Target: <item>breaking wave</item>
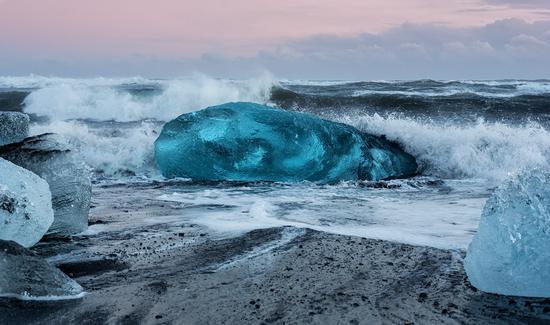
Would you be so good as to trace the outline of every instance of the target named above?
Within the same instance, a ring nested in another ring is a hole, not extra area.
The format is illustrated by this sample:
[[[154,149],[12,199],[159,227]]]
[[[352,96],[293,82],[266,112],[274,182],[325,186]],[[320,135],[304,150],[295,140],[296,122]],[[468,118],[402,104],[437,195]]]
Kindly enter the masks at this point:
[[[478,178],[499,181],[505,178],[508,174],[524,168],[543,167],[550,168],[550,132],[539,124],[534,122],[521,125],[511,125],[495,122],[488,122],[480,120],[472,124],[443,124],[417,120],[411,118],[390,116],[385,117],[375,114],[369,116],[353,117],[345,117],[340,120],[354,125],[362,131],[385,136],[389,139],[398,143],[407,151],[416,157],[421,167],[421,172],[428,175],[446,178]]]
[[[213,105],[234,101],[249,101],[259,103],[273,103],[287,109],[305,111],[352,125],[366,132],[382,135],[398,143],[417,158],[423,174],[443,178],[478,178],[498,181],[519,169],[533,167],[550,168],[550,94],[549,81],[461,81],[439,82],[435,81],[393,82],[384,81],[362,82],[343,82],[339,81],[309,82],[277,81],[268,74],[250,80],[221,80],[199,75],[184,79],[162,80],[139,78],[115,79],[72,79],[37,77],[0,77],[0,88],[28,93],[22,104],[24,112],[43,118],[32,126],[31,133],[55,132],[64,135],[77,146],[96,171],[110,175],[125,173],[141,175],[158,175],[153,160],[153,144],[164,122],[185,113]],[[467,88],[478,97],[455,95]]]
[[[137,122],[130,125],[116,124],[96,126],[73,120],[71,121],[55,121],[45,124],[35,124],[30,131],[32,135],[53,132],[63,135],[73,146],[77,148],[88,164],[93,167],[96,173],[110,176],[121,175],[129,176],[136,175],[154,176],[159,174],[156,170],[154,163],[153,150],[153,144],[161,128],[161,124],[150,121]]]
[[[268,74],[255,79],[240,81],[214,79],[201,75],[197,75],[192,78],[166,81],[155,81],[141,82],[124,79],[117,83],[112,80],[102,82],[95,80],[85,82],[71,79],[61,79],[56,82],[46,83],[45,87],[33,91],[24,100],[24,112],[47,117],[52,120],[85,119],[100,121],[137,121],[147,119],[166,121],[174,118],[182,114],[220,103],[236,101],[268,102],[274,81]]]
[[[153,157],[153,144],[162,126],[162,122],[172,119],[182,114],[220,103],[232,101],[251,101],[264,103],[269,100],[271,88],[275,82],[270,75],[264,75],[254,79],[238,81],[213,79],[202,75],[196,75],[191,78],[172,80],[149,80],[140,78],[126,79],[71,79],[32,77],[0,80],[0,84],[6,87],[10,84],[21,88],[42,87],[31,91],[23,103],[23,112],[47,119],[47,122],[35,123],[31,128],[31,134],[53,132],[63,135],[77,148],[97,173],[109,175],[157,175]]]

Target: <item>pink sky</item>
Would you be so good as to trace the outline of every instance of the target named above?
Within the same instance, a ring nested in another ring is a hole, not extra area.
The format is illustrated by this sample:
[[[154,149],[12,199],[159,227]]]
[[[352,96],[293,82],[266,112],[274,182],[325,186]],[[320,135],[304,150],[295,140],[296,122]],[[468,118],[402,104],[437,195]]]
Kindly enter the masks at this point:
[[[533,21],[549,17],[549,10],[542,8],[489,5],[490,0],[432,0],[237,0],[67,0],[0,0],[0,48],[16,53],[33,53],[44,56],[96,56],[122,56],[137,54],[173,57],[192,57],[211,52],[221,53],[226,56],[250,56],[288,40],[320,34],[347,36],[366,32],[377,33],[406,22],[443,24],[458,27],[483,25],[499,19],[512,17]]]

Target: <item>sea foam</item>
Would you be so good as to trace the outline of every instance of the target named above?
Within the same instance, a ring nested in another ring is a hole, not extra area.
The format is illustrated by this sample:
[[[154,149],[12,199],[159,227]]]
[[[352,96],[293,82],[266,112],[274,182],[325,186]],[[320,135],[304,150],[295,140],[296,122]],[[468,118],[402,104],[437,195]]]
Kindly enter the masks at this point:
[[[353,125],[363,131],[379,135],[384,135],[389,139],[400,143],[406,151],[416,157],[423,174],[446,178],[477,178],[486,179],[498,182],[506,178],[508,174],[524,168],[543,167],[548,167],[550,160],[550,132],[542,126],[534,122],[522,125],[510,125],[480,120],[473,124],[460,124],[451,122],[444,124],[410,118],[393,116],[385,117],[375,114],[370,115],[339,118],[343,121]]]

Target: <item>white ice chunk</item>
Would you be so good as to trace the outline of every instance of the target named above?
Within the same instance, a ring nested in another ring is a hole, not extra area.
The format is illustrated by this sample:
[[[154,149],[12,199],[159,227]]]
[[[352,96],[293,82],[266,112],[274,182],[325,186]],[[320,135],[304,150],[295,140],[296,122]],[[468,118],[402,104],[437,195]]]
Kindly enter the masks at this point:
[[[510,178],[504,184],[497,188],[484,207],[478,231],[469,247],[465,261],[465,268],[471,283],[480,290],[493,293],[522,296],[543,297],[550,297],[550,172],[536,169],[531,171],[526,171]]]
[[[50,192],[47,182],[35,174],[27,170],[0,158],[0,240],[12,240],[26,247],[30,247],[40,240],[46,232],[54,220]]]
[[[48,182],[51,192],[55,220],[48,233],[66,235],[78,233],[87,229],[88,223],[88,215],[91,198],[91,170],[75,150],[61,136],[54,134],[44,134],[27,138],[21,142],[0,147],[0,157],[4,158],[37,174]]]

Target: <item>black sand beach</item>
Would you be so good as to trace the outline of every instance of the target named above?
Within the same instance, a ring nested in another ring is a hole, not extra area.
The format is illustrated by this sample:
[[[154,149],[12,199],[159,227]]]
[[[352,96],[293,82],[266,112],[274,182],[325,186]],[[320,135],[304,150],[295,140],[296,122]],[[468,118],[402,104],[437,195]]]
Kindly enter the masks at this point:
[[[0,324],[327,324],[417,324],[438,323],[461,324],[543,324],[550,323],[550,300],[500,296],[480,292],[470,285],[462,267],[463,251],[451,251],[327,233],[289,227],[263,229],[232,237],[215,233],[193,223],[143,223],[138,227],[125,226],[125,222],[145,217],[165,217],[176,214],[193,214],[179,206],[152,199],[149,193],[156,185],[136,186],[116,185],[112,186],[95,186],[91,222],[97,228],[104,225],[116,230],[61,240],[45,240],[32,249],[39,254],[46,257],[83,286],[88,293],[83,299],[64,301],[38,302],[0,300]]]

